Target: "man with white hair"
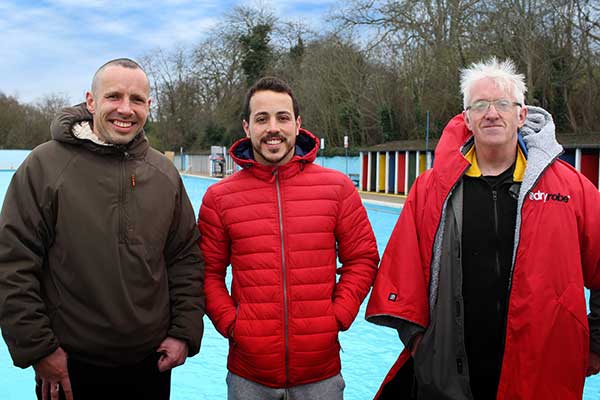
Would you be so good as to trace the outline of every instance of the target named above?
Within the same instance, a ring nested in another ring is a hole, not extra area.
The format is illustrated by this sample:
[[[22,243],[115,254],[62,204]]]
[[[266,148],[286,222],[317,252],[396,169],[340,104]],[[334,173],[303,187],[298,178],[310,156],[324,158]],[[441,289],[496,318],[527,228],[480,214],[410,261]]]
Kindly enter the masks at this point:
[[[556,142],[552,117],[543,109],[524,105],[525,80],[509,60],[500,62],[494,58],[463,69],[461,80],[464,111],[449,122],[436,149],[435,166],[416,179],[384,254],[367,310],[369,322],[396,328],[406,348],[384,381],[378,399],[581,399],[585,376],[598,372],[598,338],[590,338],[583,286],[600,290],[600,193],[584,176],[558,158],[564,149]],[[590,318],[591,331],[598,336],[598,307],[591,303],[593,312]]]

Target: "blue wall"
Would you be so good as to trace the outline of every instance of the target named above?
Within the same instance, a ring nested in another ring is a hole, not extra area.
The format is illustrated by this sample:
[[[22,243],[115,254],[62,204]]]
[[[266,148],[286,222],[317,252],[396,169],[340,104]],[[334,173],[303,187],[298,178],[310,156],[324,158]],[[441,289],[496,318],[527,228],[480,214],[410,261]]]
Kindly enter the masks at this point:
[[[23,161],[29,154],[31,150],[0,150],[0,170],[4,169],[4,170],[8,169],[13,170],[18,168]]]
[[[23,160],[27,157],[31,150],[0,150],[0,169],[17,169]],[[317,157],[315,163],[319,165],[346,173],[346,157],[340,156],[334,157]],[[350,156],[347,158],[348,162],[348,174],[360,174],[361,166],[360,161],[360,157],[356,156]],[[181,167],[180,162],[178,157],[176,157],[175,164],[179,169]]]
[[[330,157],[320,157],[319,155],[316,159],[315,163],[322,166],[333,169],[337,170],[343,173],[346,173],[346,157],[342,156]],[[348,174],[360,174],[361,169],[360,156],[350,156],[347,158],[348,162]]]

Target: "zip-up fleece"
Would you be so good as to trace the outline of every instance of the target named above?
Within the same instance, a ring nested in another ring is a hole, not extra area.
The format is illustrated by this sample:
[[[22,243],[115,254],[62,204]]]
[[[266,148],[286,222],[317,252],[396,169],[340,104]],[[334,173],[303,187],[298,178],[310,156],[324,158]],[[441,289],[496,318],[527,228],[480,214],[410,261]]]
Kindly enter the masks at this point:
[[[518,198],[513,261],[510,274],[503,358],[497,399],[581,399],[590,345],[590,340],[583,285],[591,289],[600,289],[600,193],[588,180],[566,163],[557,159],[563,148],[555,141],[553,121],[548,113],[536,107],[529,107],[528,118],[522,130],[524,143],[528,152],[528,160]],[[411,398],[412,374],[417,373],[422,387],[429,393],[436,393],[435,397],[419,397],[419,399],[469,399],[468,366],[465,355],[461,300],[455,277],[461,266],[459,234],[463,214],[460,181],[469,164],[463,155],[463,146],[472,136],[460,114],[448,123],[436,149],[435,166],[416,180],[386,249],[368,306],[366,316],[369,321],[393,327],[416,326],[426,331],[413,363],[409,352],[405,349],[390,371],[377,395],[378,399]]]
[[[297,139],[294,158],[284,165],[276,167],[261,165],[253,159],[250,140],[244,137],[229,150],[236,163],[244,168],[230,177],[210,186],[204,197],[199,216],[199,226],[202,234],[201,245],[206,261],[205,289],[207,298],[207,313],[220,333],[230,340],[228,368],[232,373],[269,387],[287,387],[319,381],[340,373],[338,332],[349,328],[372,284],[379,259],[374,235],[358,193],[349,179],[341,173],[313,164],[318,147],[318,139],[302,128]],[[226,268],[230,263],[232,267],[232,285],[230,294],[225,285]],[[336,271],[336,256],[343,265]],[[336,284],[336,273],[341,276]]]
[[[127,145],[104,146],[73,136],[73,130],[90,129],[91,115],[83,103],[60,113],[51,126],[53,140],[35,148],[12,177],[0,216],[0,325],[15,365],[25,368],[51,353],[60,345],[70,356],[96,365],[119,366],[139,362],[153,352],[167,335],[188,342],[190,357],[198,352],[203,330],[203,261],[197,242],[199,237],[192,208],[178,173],[168,159],[150,147],[142,132]]]

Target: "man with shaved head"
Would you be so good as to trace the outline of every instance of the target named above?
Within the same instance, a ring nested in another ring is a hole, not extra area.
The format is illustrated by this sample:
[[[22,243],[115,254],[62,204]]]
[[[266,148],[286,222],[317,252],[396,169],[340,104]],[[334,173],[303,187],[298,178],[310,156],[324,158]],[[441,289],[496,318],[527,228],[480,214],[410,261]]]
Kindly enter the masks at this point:
[[[203,292],[203,259],[197,244],[199,237],[193,210],[178,172],[167,158],[149,146],[143,130],[150,108],[150,85],[144,70],[133,60],[123,58],[106,62],[94,75],[91,91],[86,94],[86,102],[60,111],[51,126],[52,140],[34,149],[15,174],[9,187],[0,216],[0,326],[15,365],[24,368],[33,366],[36,374],[36,394],[39,399],[168,399],[170,395],[170,370],[198,352],[203,330],[204,297]]]

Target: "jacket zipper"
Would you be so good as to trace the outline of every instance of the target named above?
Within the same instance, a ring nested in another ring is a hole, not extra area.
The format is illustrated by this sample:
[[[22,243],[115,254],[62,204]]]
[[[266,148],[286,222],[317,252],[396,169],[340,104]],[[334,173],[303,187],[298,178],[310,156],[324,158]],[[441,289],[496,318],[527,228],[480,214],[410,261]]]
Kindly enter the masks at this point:
[[[126,163],[129,158],[129,152],[123,152],[123,157],[121,161],[120,175],[119,186],[120,191],[119,200],[119,235],[121,243],[127,243],[127,227],[123,225],[125,225],[124,211],[126,194],[125,192],[127,186],[125,182],[126,180]]]
[[[287,294],[287,280],[286,273],[285,250],[285,244],[283,226],[282,212],[281,193],[278,172],[277,168],[272,172],[275,177],[279,220],[279,226],[281,242],[282,271],[283,291],[284,325],[285,358],[286,387],[289,382],[289,337],[288,339],[289,331],[288,313]]]
[[[497,244],[496,242],[496,249],[495,256],[496,260],[495,271],[498,277],[500,276],[501,267],[500,266],[499,250],[498,246],[499,242],[499,224],[497,198],[498,200],[497,191],[494,189],[492,189],[493,208],[494,214],[494,227]]]

